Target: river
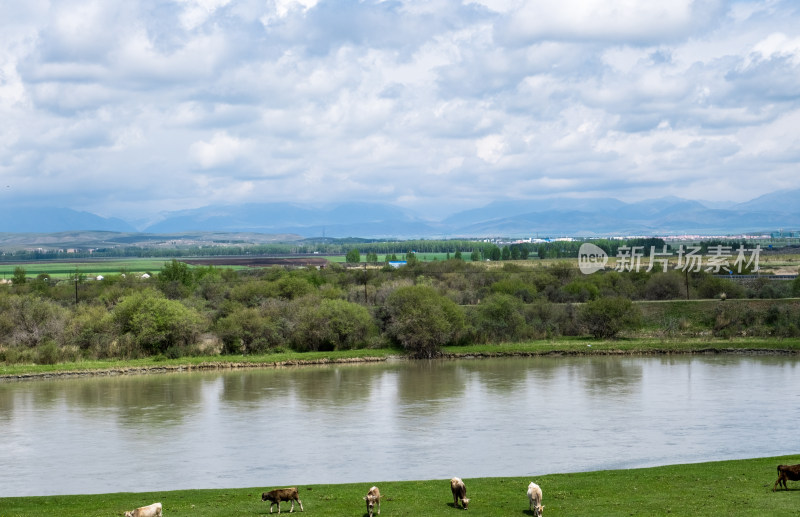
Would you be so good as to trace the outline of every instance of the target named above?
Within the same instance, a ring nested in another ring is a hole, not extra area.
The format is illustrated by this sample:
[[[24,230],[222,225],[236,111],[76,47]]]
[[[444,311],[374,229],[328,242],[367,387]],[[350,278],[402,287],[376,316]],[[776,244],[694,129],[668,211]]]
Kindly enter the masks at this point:
[[[800,405],[800,362],[795,357],[741,356],[589,357],[425,361],[106,377],[0,383],[0,497],[15,496],[236,487],[267,487],[288,485],[461,477],[534,476],[549,473],[626,468],[796,453],[797,409]]]

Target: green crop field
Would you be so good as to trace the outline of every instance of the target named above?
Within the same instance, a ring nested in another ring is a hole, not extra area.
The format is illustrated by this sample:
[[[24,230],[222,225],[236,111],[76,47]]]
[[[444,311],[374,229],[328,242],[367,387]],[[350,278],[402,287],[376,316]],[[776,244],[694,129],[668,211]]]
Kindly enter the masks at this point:
[[[161,258],[156,259],[148,258],[129,258],[127,259],[106,259],[52,262],[48,261],[36,261],[24,263],[0,263],[0,278],[8,279],[12,277],[17,267],[22,267],[25,271],[27,277],[33,278],[40,274],[47,274],[56,279],[65,278],[77,273],[88,276],[119,274],[123,272],[134,274],[148,272],[158,272],[164,264],[172,260]]]

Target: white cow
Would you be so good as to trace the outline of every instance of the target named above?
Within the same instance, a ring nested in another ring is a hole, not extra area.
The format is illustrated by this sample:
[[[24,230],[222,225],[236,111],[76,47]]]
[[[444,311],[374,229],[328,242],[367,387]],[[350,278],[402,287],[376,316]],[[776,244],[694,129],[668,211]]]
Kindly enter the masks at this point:
[[[380,515],[380,499],[381,497],[379,489],[375,486],[372,486],[364,498],[366,504],[369,517],[373,517],[374,507],[377,501],[378,509],[377,514]]]
[[[531,482],[528,487],[527,493],[529,501],[529,508],[533,513],[535,517],[542,517],[544,506],[541,505],[542,499],[542,491],[540,487],[535,483]]]
[[[159,502],[150,505],[138,508],[132,511],[125,512],[125,517],[162,517],[162,504]]]
[[[466,510],[470,501],[470,499],[466,497],[466,488],[462,480],[457,477],[453,477],[450,481],[452,496],[453,494],[454,505],[457,509],[459,506],[459,500],[461,500],[461,507]]]

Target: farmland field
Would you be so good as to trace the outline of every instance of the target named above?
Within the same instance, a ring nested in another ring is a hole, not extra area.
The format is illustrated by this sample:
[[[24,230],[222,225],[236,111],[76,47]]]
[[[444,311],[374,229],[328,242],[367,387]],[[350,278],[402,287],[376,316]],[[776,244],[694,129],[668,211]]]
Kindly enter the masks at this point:
[[[34,261],[21,263],[9,262],[0,263],[0,278],[8,279],[13,276],[15,268],[20,267],[24,268],[27,277],[31,278],[41,274],[47,274],[54,278],[66,278],[77,272],[87,276],[118,274],[125,272],[133,274],[159,271],[169,259],[160,258],[156,259],[150,258],[125,258],[123,259],[86,259],[71,261]]]
[[[15,268],[20,267],[24,268],[27,277],[32,278],[40,274],[47,274],[56,279],[68,278],[76,272],[91,277],[99,275],[119,274],[123,272],[132,274],[157,273],[165,263],[171,262],[172,258],[133,258],[59,260],[55,261],[44,260],[20,262],[0,262],[0,279],[9,279],[13,276]],[[337,263],[345,263],[345,255],[305,255],[301,257],[272,257],[265,256],[231,257],[225,256],[200,258],[196,257],[177,257],[176,259],[192,266],[210,265],[240,269],[251,267],[261,267],[295,265],[303,267],[308,266],[320,266],[326,262]],[[420,261],[447,260],[447,253],[419,253],[417,257]],[[404,260],[405,256],[398,255],[398,260]],[[379,260],[384,261],[384,255],[379,255]],[[362,259],[366,258],[362,253]]]

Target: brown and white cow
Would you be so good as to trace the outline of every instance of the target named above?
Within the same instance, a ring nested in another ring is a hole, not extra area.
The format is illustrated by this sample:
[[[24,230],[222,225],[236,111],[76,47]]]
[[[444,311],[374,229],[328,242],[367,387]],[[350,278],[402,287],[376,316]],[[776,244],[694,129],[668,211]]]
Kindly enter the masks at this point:
[[[528,487],[527,494],[529,501],[529,508],[533,513],[534,517],[542,517],[543,509],[545,508],[541,505],[542,499],[542,491],[540,487],[535,483],[531,482]]]
[[[380,500],[381,496],[378,487],[372,486],[365,497],[363,498],[366,502],[367,509],[369,517],[373,517],[374,507],[377,502],[378,509],[377,514],[380,515]]]
[[[302,503],[299,499],[298,491],[296,487],[290,487],[292,488],[277,489],[262,493],[262,501],[270,501],[270,514],[273,510],[273,505],[277,504],[278,508],[278,514],[281,514],[280,506],[280,502],[285,501],[291,501],[291,506],[290,513],[292,513],[294,509],[294,502],[297,501],[300,507],[301,511],[304,511]]]
[[[150,505],[138,508],[134,510],[125,512],[125,517],[162,517],[162,504],[159,502]]]
[[[777,487],[783,486],[784,489],[788,489],[786,482],[787,480],[792,481],[800,481],[800,464],[795,465],[778,465],[777,469],[779,476],[773,487],[773,493]]]
[[[461,500],[461,507],[466,510],[468,506],[470,500],[466,496],[466,488],[462,480],[457,477],[455,477],[450,480],[451,491],[453,496],[454,501],[454,505],[457,509],[459,505],[458,501]]]

